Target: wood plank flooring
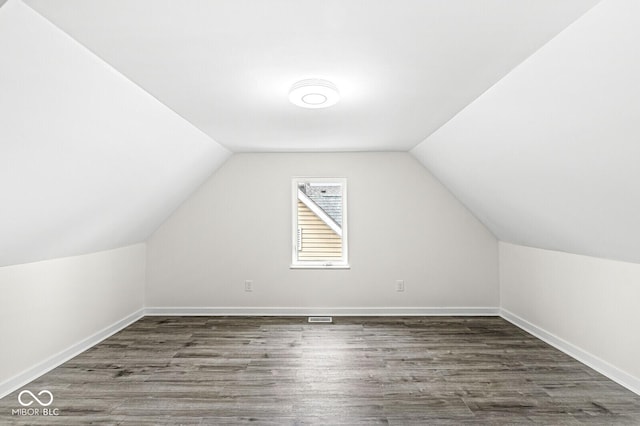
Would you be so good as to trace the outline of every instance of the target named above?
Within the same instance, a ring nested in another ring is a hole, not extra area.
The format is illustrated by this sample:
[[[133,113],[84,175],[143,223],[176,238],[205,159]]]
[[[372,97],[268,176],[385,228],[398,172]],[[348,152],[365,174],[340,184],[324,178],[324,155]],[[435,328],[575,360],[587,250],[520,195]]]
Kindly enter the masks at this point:
[[[498,317],[398,317],[368,318],[336,317],[333,324],[307,324],[306,318],[250,317],[146,317],[21,389],[35,393],[46,388],[55,397],[48,409],[57,409],[58,416],[12,416],[12,409],[21,408],[17,400],[19,390],[0,400],[0,424],[52,424],[56,425],[97,424],[155,425],[159,424],[218,425],[251,423],[269,425],[322,424],[462,425],[467,424],[640,425],[640,397]],[[23,403],[31,400],[29,395],[24,395]],[[41,407],[34,401],[30,408]]]

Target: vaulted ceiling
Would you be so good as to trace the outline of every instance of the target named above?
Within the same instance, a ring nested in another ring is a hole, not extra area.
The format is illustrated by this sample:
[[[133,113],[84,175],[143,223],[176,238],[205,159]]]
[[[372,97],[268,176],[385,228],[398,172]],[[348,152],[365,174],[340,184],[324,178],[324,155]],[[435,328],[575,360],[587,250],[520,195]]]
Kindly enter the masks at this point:
[[[312,2],[303,0],[237,1],[181,0],[10,0],[0,7],[0,188],[4,197],[0,218],[0,266],[100,250],[142,241],[205,179],[234,151],[410,151],[502,240],[533,246],[639,262],[640,176],[633,165],[640,157],[639,57],[634,42],[640,39],[639,4],[634,0],[335,0]],[[327,78],[339,86],[341,103],[325,110],[304,110],[291,105],[286,98],[292,83],[308,77]]]
[[[33,8],[130,79],[222,145],[233,151],[337,151],[410,150],[587,10],[595,0],[217,0],[25,0]],[[325,110],[306,110],[288,103],[288,91],[296,81],[316,76],[334,82],[342,94],[340,104]]]
[[[170,214],[230,153],[98,58],[21,2],[9,0],[0,9],[0,266],[104,250],[144,241]]]
[[[502,240],[529,246],[640,263],[640,48],[640,3],[636,0],[606,0],[599,4],[519,66],[483,95],[414,149],[413,153]]]

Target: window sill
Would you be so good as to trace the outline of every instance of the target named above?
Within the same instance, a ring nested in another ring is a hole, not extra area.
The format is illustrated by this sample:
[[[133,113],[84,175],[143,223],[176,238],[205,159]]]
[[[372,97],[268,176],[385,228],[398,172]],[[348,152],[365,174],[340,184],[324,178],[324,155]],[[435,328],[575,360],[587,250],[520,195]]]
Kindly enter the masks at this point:
[[[291,264],[289,269],[350,269],[350,265],[346,264]]]

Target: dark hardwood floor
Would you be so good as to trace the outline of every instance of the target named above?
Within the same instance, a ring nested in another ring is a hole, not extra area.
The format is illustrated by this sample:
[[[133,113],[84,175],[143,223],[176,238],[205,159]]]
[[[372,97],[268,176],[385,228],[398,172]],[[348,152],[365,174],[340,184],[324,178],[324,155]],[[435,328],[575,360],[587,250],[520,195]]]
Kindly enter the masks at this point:
[[[599,425],[640,424],[640,397],[498,317],[434,317],[334,318],[334,324],[307,324],[305,318],[247,317],[146,317],[21,389],[34,392],[49,390],[55,399],[48,409],[57,410],[58,416],[12,416],[12,409],[18,409],[18,391],[0,400],[0,424],[113,424],[144,425],[161,424],[218,425],[248,423],[276,425],[301,424],[393,424],[397,425],[484,424],[595,424]],[[29,394],[23,394],[23,403],[32,400]],[[42,408],[36,401],[29,407]]]

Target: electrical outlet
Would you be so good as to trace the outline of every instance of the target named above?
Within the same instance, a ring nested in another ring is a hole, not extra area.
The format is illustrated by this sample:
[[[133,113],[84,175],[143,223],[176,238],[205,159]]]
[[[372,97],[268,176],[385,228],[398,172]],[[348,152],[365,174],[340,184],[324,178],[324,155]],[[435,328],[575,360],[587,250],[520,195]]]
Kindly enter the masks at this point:
[[[399,292],[404,292],[405,290],[405,285],[404,280],[397,280],[396,283],[396,291]]]
[[[253,281],[251,280],[245,280],[244,285],[244,291],[247,292],[252,292],[253,288]]]

